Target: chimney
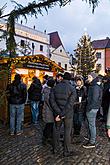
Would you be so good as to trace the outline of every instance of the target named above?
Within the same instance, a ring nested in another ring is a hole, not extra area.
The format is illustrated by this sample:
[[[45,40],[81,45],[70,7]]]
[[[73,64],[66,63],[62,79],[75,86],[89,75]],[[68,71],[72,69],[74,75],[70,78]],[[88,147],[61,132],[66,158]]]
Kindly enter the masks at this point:
[[[109,39],[109,37],[106,37],[106,39]]]

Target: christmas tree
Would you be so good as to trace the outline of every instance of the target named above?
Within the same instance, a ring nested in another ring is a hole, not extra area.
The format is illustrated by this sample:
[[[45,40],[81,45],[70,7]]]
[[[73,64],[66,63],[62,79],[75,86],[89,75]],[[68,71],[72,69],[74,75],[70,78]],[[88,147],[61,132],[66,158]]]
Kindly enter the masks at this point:
[[[89,73],[94,70],[95,65],[96,61],[96,55],[94,50],[93,49],[91,41],[91,37],[88,36],[90,35],[84,34],[79,41],[77,45],[76,51],[75,49],[74,52],[75,50],[75,55],[77,63],[77,73],[83,75],[83,76],[87,76],[88,74]]]

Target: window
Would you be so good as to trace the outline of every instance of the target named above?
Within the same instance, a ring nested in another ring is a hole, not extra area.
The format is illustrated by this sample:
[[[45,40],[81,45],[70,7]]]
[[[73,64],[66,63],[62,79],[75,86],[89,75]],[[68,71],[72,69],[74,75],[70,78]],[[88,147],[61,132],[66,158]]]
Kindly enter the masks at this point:
[[[96,58],[99,59],[101,59],[101,52],[97,52],[96,54]]]
[[[62,52],[62,49],[60,49],[60,52]]]
[[[96,69],[98,72],[102,69],[102,65],[100,64],[96,64]]]
[[[61,62],[58,62],[58,65],[61,66]]]
[[[21,40],[21,46],[24,47],[25,45],[25,44],[24,40]]]
[[[65,64],[65,70],[67,70],[67,64]]]
[[[40,45],[40,51],[43,51],[43,45]]]
[[[32,49],[36,48],[35,47],[34,43],[32,43]]]

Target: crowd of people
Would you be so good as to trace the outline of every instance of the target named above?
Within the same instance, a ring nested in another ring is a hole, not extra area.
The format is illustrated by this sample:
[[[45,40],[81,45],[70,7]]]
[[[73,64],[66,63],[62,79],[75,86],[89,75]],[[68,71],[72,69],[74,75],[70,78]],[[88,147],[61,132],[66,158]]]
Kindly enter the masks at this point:
[[[44,76],[44,80],[43,85],[37,77],[33,77],[32,82],[28,90],[26,86],[22,81],[19,74],[15,75],[15,78],[13,82],[7,86],[7,97],[9,105],[10,115],[10,135],[20,135],[23,131],[24,111],[24,107],[27,100],[31,101],[30,102],[32,120],[32,124],[36,125],[39,124],[39,115],[45,125],[43,130],[42,143],[44,145],[51,143],[52,147],[52,152],[57,153],[59,149],[60,145],[61,130],[62,126],[64,131],[63,136],[63,152],[64,156],[74,155],[76,153],[72,150],[71,143],[72,138],[76,137],[80,137],[82,124],[86,121],[87,131],[88,129],[87,135],[89,136],[84,137],[88,142],[82,146],[85,148],[95,148],[96,140],[96,118],[100,116],[100,120],[105,123],[107,129],[108,137],[110,137],[110,78],[107,76],[104,77],[95,73],[96,72],[91,72],[86,79],[80,75],[77,75],[73,78],[70,73],[66,72],[64,74],[60,74],[56,75],[56,79],[52,78],[47,75]]]

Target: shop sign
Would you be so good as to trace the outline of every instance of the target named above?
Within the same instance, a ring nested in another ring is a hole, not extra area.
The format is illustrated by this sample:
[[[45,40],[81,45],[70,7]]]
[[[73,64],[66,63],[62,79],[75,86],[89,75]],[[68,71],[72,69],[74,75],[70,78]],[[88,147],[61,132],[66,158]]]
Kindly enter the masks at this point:
[[[23,64],[23,67],[36,69],[43,70],[50,70],[50,67],[46,64],[38,63],[34,63],[31,62]]]

